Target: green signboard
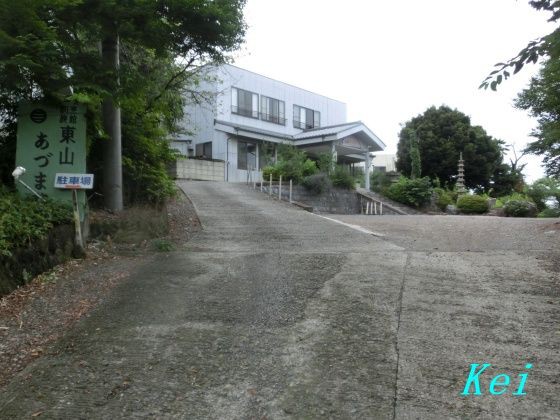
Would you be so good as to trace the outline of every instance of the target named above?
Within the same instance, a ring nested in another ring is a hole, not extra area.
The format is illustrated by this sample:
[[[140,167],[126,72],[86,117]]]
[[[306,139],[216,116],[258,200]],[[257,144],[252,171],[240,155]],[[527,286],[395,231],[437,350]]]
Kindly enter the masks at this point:
[[[40,195],[63,201],[72,202],[72,194],[68,191],[55,188],[55,173],[75,173],[82,174],[86,172],[86,130],[85,107],[71,103],[58,107],[47,106],[36,103],[24,103],[19,106],[18,119],[16,166],[23,166],[27,170],[20,179],[37,191]],[[85,191],[79,191],[79,202],[85,206]],[[25,194],[32,194],[22,185],[17,182],[20,193]]]

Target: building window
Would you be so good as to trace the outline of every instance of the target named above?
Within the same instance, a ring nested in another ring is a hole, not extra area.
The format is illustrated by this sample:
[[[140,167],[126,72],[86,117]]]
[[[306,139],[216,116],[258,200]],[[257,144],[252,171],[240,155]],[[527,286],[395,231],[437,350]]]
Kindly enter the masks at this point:
[[[293,112],[293,123],[295,128],[306,129],[310,129],[320,127],[320,112],[316,111],[296,105],[294,105]]]
[[[200,143],[196,145],[196,151],[195,156],[197,157],[201,157],[211,159],[212,157],[212,142],[207,142],[203,143]]]
[[[258,95],[254,93],[244,90],[232,87],[232,113],[253,118],[259,118],[258,111]]]
[[[286,120],[285,117],[285,103],[282,101],[264,96],[261,96],[261,114],[260,116],[262,120],[274,123],[276,124],[285,125]]]
[[[256,169],[257,157],[257,146],[255,143],[251,143],[240,141],[238,141],[238,164],[236,168],[246,170],[252,170]]]

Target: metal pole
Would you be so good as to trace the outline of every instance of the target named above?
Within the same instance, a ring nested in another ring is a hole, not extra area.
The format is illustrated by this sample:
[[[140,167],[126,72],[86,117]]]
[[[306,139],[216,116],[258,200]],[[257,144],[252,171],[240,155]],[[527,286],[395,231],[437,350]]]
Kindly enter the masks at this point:
[[[272,194],[272,173],[270,173],[269,186],[269,196],[273,195]]]
[[[292,179],[290,179],[289,186],[289,202],[292,203]]]
[[[43,197],[24,182],[22,180],[18,179],[17,181],[23,185],[36,196],[42,201],[45,201]]]
[[[278,197],[281,202],[282,197],[281,199],[282,182],[282,175],[280,175],[279,180],[279,186]]]
[[[364,181],[365,190],[370,191],[370,174],[371,162],[370,155],[369,151],[368,151],[365,156],[365,160]]]

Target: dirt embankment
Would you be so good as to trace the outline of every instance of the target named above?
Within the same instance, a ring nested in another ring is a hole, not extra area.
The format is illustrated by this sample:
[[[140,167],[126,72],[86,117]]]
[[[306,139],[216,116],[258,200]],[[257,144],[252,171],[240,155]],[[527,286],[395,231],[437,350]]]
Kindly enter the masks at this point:
[[[131,209],[118,216],[101,213],[94,214],[94,233],[97,237],[87,245],[87,257],[82,260],[71,260],[56,266],[51,270],[35,277],[31,282],[0,299],[0,387],[4,386],[14,375],[22,370],[33,360],[50,351],[51,345],[64,334],[67,329],[87,314],[108,296],[115,286],[127,280],[132,270],[149,259],[156,251],[166,251],[188,240],[191,235],[200,229],[200,223],[192,205],[185,196],[181,195],[167,205],[166,209],[158,212],[147,209]]]

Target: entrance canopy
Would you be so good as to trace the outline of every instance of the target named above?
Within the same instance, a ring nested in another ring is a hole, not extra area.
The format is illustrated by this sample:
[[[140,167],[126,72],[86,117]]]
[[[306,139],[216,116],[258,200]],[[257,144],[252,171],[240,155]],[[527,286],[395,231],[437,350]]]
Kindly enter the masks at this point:
[[[278,143],[290,144],[303,149],[312,156],[317,156],[323,153],[336,153],[339,161],[346,163],[364,162],[366,153],[385,150],[385,144],[364,124],[360,121],[347,123],[307,130],[294,135],[286,135],[247,126],[216,120],[215,128],[221,131],[250,139]]]

